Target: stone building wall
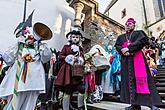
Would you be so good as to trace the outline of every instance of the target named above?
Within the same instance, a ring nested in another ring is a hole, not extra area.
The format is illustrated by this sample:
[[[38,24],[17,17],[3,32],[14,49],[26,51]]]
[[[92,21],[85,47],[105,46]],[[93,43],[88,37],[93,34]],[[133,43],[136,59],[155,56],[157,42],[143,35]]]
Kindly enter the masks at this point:
[[[115,39],[121,34],[124,32],[124,27],[120,25],[113,22],[112,21],[111,19],[107,17],[100,13],[95,13],[94,16],[90,16],[88,19],[84,19],[84,32],[88,34],[89,35],[92,42],[92,45],[97,44],[102,45],[106,45],[113,44],[116,43],[112,40]]]
[[[83,21],[81,26],[82,26],[84,37],[87,37],[85,38],[89,40],[84,43],[84,44],[87,49],[92,43],[92,45],[96,44],[103,45],[113,44],[112,39],[117,38],[117,36],[124,32],[124,26],[112,19],[106,16],[98,11],[98,3],[94,0],[67,0],[71,7],[73,7],[75,10],[75,14],[76,12],[78,13],[80,11],[77,11],[78,8],[75,9],[75,4],[81,4],[81,7],[84,5],[83,8],[81,8],[82,12],[85,16],[84,20]],[[78,17],[76,15],[75,17],[75,21],[76,21]],[[78,25],[80,24],[75,24]]]

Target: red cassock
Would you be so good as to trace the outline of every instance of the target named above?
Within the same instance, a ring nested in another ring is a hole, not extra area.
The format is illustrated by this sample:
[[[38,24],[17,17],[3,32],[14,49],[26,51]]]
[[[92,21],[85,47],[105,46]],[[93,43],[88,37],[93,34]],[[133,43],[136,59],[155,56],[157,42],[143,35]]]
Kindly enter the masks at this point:
[[[74,55],[77,53],[73,52],[72,48],[71,50],[71,45],[64,45],[64,46],[60,54],[59,58],[61,62],[62,62],[61,67],[57,76],[57,79],[55,81],[55,85],[59,88],[65,89],[69,87],[70,88],[74,87],[83,81],[81,80],[73,80],[72,75],[71,65],[66,62],[65,61],[66,56],[69,55]],[[80,55],[83,59],[84,58],[83,53],[83,48],[79,46],[80,48]]]

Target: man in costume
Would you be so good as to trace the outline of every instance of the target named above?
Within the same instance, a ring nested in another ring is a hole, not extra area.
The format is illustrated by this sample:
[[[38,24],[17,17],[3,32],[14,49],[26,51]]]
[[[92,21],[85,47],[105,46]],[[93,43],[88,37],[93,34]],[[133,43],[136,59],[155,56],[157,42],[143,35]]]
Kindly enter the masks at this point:
[[[109,70],[108,68],[107,71],[103,72],[102,75],[102,82],[103,92],[105,97],[110,95],[114,94],[114,90],[113,85],[110,81],[111,78],[112,80],[112,75],[110,73],[111,69],[111,65],[109,61],[109,60],[112,56],[113,54],[113,50],[112,45],[105,45],[104,48],[107,53],[106,58],[108,60],[110,68],[109,66]]]
[[[55,81],[55,85],[59,88],[64,92],[63,103],[62,101],[63,110],[71,110],[69,109],[70,101],[70,97],[73,92],[77,91],[79,92],[78,97],[78,109],[81,110],[83,109],[83,98],[82,94],[86,93],[85,92],[85,89],[83,83],[83,76],[80,74],[78,73],[81,73],[81,69],[80,71],[77,71],[77,77],[72,74],[73,73],[72,66],[76,64],[79,65],[84,65],[84,58],[83,49],[80,45],[81,40],[83,37],[80,31],[74,30],[70,32],[66,35],[66,36],[69,41],[63,48],[60,54],[59,58],[61,61],[62,65],[57,77],[57,78]]]
[[[35,42],[36,40],[34,37],[32,28],[26,27],[20,31],[21,33],[19,37],[23,37],[21,39],[23,40],[19,41],[18,41],[17,45],[14,46],[5,52],[3,53],[2,57],[5,63],[10,67],[6,73],[6,75],[3,80],[0,86],[0,98],[7,99],[7,104],[4,110],[34,110],[35,108],[36,102],[39,95],[41,93],[45,92],[45,72],[42,64],[50,60],[51,56],[51,54],[50,50],[45,43],[41,43]],[[24,42],[23,38],[24,39],[26,40]]]
[[[54,94],[55,90],[54,86],[53,84],[56,76],[54,75],[58,73],[55,72],[56,69],[55,64],[57,55],[56,57],[57,52],[56,54],[56,49],[54,48],[50,48],[52,55],[51,60],[43,64],[44,69],[45,71],[45,75],[46,89],[46,93],[40,94],[38,99],[39,99],[41,103],[40,110],[52,110],[52,101],[54,100],[54,96],[51,94]]]
[[[94,92],[93,93],[92,100],[97,103],[99,103],[103,98],[103,91],[102,84],[103,86],[106,82],[104,81],[106,80],[102,81],[102,74],[108,70],[110,66],[110,64],[108,60],[109,58],[108,59],[109,55],[108,52],[106,52],[104,48],[101,46],[96,44],[96,45],[93,46],[88,53],[85,53],[93,58],[92,59],[91,65],[92,63],[95,68],[96,68],[95,73],[95,81],[96,87]],[[109,86],[108,83],[107,85]]]
[[[153,80],[151,76],[150,71],[145,58],[142,52],[143,47],[147,45],[148,43],[148,38],[146,34],[141,30],[134,30],[136,21],[132,18],[129,18],[125,24],[125,27],[126,33],[121,35],[118,37],[115,45],[117,50],[121,56],[121,101],[132,105],[130,107],[126,107],[125,110],[141,110],[141,105],[150,107],[151,109],[152,110],[160,110],[154,105],[160,105],[162,104],[161,99],[159,95]]]
[[[88,103],[93,104],[92,95],[96,88],[95,79],[95,75],[96,67],[92,64],[92,60],[94,56],[94,55],[89,53],[85,53],[84,57],[85,55],[85,77],[84,75],[85,83],[84,81],[85,85],[86,93],[85,94],[87,98],[86,101]]]
[[[111,75],[110,80],[110,84],[114,85],[113,86],[114,89],[115,87],[115,91],[114,91],[116,96],[118,97],[120,94],[120,86],[121,78],[120,74],[121,68],[120,60],[120,56],[114,47],[112,45],[112,56],[110,58],[111,67],[110,74]]]

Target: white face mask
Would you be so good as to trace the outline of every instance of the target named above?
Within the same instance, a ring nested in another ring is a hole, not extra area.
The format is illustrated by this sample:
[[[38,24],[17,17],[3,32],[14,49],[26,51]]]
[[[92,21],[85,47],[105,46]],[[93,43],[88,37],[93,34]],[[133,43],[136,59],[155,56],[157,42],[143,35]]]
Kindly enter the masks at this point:
[[[25,40],[29,37],[27,36],[31,35],[31,31],[29,27],[26,27],[25,30],[22,30],[22,36],[21,34],[18,38],[18,41],[21,42],[25,43],[26,41]]]
[[[79,42],[80,40],[80,35],[73,35],[75,34],[71,35],[71,39],[72,43],[76,43],[75,44]]]
[[[34,46],[34,40],[28,40],[27,39],[26,44],[30,46]]]
[[[108,47],[109,52],[110,51],[112,51],[112,46],[110,44]]]
[[[16,39],[20,42],[25,43],[25,39],[27,39],[23,36],[20,36]]]

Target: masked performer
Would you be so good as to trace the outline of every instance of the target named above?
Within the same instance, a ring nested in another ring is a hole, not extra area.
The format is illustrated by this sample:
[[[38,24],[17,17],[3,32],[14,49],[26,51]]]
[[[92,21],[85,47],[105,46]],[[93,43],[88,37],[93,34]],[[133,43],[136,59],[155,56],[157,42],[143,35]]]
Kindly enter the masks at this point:
[[[46,110],[51,110],[52,108],[52,102],[54,98],[52,94],[55,92],[54,85],[53,85],[55,78],[55,71],[56,67],[55,69],[56,56],[57,58],[56,53],[56,49],[54,48],[50,48],[52,55],[51,60],[43,64],[45,72],[45,76],[46,88],[46,93],[42,94],[41,93],[38,99],[42,102],[41,103],[40,110],[44,110],[48,109]]]
[[[134,30],[136,21],[132,18],[129,18],[125,24],[125,27],[126,33],[121,35],[118,37],[115,45],[117,50],[121,56],[121,101],[125,102],[126,103],[131,104],[131,106],[126,108],[126,110],[141,110],[141,105],[145,106],[149,106],[152,110],[160,110],[154,105],[158,105],[162,104],[161,99],[159,95],[153,80],[151,76],[149,68],[147,64],[147,62],[142,52],[143,47],[148,44],[148,38],[146,34],[141,30]]]
[[[93,104],[92,95],[95,90],[96,87],[95,82],[95,75],[96,67],[92,64],[92,60],[94,56],[92,55],[94,54],[87,53],[83,56],[85,56],[85,74],[86,72],[85,77],[85,83],[86,93],[87,99],[87,103]]]
[[[7,104],[4,110],[34,110],[35,108],[36,102],[38,97],[41,92],[45,92],[45,73],[42,62],[43,63],[49,61],[51,57],[51,53],[49,48],[47,48],[47,45],[43,43],[36,43],[35,40],[32,29],[28,27],[27,27],[20,31],[22,33],[20,37],[21,37],[26,40],[24,41],[18,41],[17,45],[14,46],[10,48],[5,52],[4,52],[2,56],[5,63],[10,67],[6,73],[6,75],[3,80],[0,86],[0,97],[4,99],[7,99]]]
[[[71,94],[76,91],[79,91],[80,94],[78,96],[78,108],[81,110],[83,107],[83,97],[81,94],[84,94],[85,90],[84,86],[83,85],[83,80],[82,72],[81,70],[77,70],[76,74],[78,75],[73,75],[73,68],[72,70],[73,65],[84,65],[84,60],[83,49],[80,45],[80,42],[82,38],[82,34],[78,31],[72,30],[74,31],[69,32],[66,36],[69,41],[69,43],[65,45],[64,46],[60,54],[59,59],[62,61],[61,68],[58,74],[57,78],[55,82],[55,85],[61,89],[63,92],[64,90],[63,105],[63,110],[69,110],[70,98]]]
[[[104,48],[102,46],[98,45],[94,45],[87,54],[92,56],[92,63],[96,69],[95,72],[95,80],[96,88],[94,92],[93,93],[92,100],[97,103],[101,101],[103,98],[102,79],[102,73],[103,73],[109,69],[110,65],[110,64],[107,57],[109,56],[108,52],[106,52]]]
[[[110,76],[111,74],[110,80],[110,84],[113,84],[113,88],[115,88],[115,95],[118,96],[120,95],[120,86],[121,78],[120,74],[121,68],[120,60],[120,56],[114,47],[112,47],[113,53],[112,51],[112,56],[110,58],[111,67]]]

